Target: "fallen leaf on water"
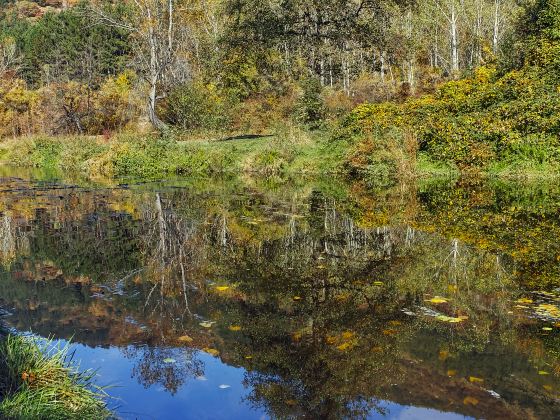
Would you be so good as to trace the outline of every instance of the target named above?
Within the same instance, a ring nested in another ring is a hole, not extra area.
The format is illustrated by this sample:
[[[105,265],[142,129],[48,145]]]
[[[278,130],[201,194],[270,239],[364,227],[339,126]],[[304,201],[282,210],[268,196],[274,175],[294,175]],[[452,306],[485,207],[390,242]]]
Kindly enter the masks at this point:
[[[247,360],[250,360],[254,357],[250,355],[246,355],[248,356],[245,356],[246,361]]]
[[[439,353],[438,358],[440,361],[444,361],[448,358],[449,354],[449,351],[447,350],[440,350]]]
[[[213,356],[217,356],[219,355],[219,351],[215,349],[211,348],[203,348],[203,351],[207,353],[212,355]]]
[[[189,336],[187,335],[185,335],[178,338],[177,341],[184,343],[189,343],[193,341],[193,339]]]
[[[176,360],[172,358],[167,358],[163,359],[163,362],[167,364],[172,364],[176,363]]]
[[[236,325],[232,325],[227,328],[231,331],[236,332],[241,330],[243,328],[240,326]]]
[[[484,379],[472,376],[470,376],[469,379],[470,382],[473,383],[480,383],[484,382]]]
[[[543,385],[543,388],[548,391],[552,391],[553,389],[554,388],[550,385]]]
[[[217,286],[216,289],[217,291],[222,292],[227,290],[231,287],[227,286]]]
[[[435,317],[435,319],[443,322],[454,323],[459,323],[465,320],[466,319],[468,319],[468,317],[450,317],[446,315],[440,314]]]
[[[440,296],[434,296],[433,298],[429,299],[426,300],[426,301],[431,303],[438,304],[446,303],[449,301],[445,298]]]
[[[214,322],[208,321],[204,321],[200,323],[199,324],[199,325],[205,328],[211,328]]]
[[[346,331],[342,333],[342,337],[347,340],[355,336],[355,333],[351,331]]]
[[[529,298],[521,298],[517,300],[516,299],[516,303],[525,304],[529,304],[533,303],[533,300]]]
[[[380,281],[375,281],[374,280],[373,285],[378,286],[382,286],[384,283]]]
[[[396,320],[393,320],[389,321],[389,323],[391,326],[399,326],[403,324],[400,321]]]
[[[542,330],[545,331],[551,331],[554,330],[550,327],[543,327]]]
[[[457,373],[457,371],[455,370],[451,370],[451,369],[447,371],[447,375],[451,377],[456,375]]]
[[[348,342],[346,342],[336,347],[336,348],[341,351],[344,351],[352,347],[352,344]]]
[[[293,299],[295,301],[300,301],[302,298],[299,296],[294,296]]]
[[[475,398],[470,396],[468,396],[464,398],[463,403],[465,405],[477,405],[479,401]]]
[[[223,389],[227,389],[232,387],[230,385],[222,384],[218,386],[220,387],[218,388]]]
[[[541,370],[537,372],[539,373],[537,374],[542,375],[548,375],[550,374],[546,371]]]

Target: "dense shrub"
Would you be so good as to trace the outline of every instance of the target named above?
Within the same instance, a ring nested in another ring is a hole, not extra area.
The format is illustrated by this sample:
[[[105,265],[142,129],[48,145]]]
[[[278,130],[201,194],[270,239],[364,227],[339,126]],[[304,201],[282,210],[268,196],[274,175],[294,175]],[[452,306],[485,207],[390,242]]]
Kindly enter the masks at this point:
[[[189,83],[178,86],[171,92],[165,104],[164,117],[167,122],[177,127],[185,130],[200,129],[222,129],[229,126],[230,117],[230,112],[232,104],[232,100],[223,96],[213,84]]]

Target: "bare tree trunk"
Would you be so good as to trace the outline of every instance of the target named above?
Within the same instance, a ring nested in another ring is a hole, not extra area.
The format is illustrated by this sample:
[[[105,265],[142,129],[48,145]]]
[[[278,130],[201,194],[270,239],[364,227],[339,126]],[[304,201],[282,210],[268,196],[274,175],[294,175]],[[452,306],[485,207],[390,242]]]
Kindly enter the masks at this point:
[[[498,50],[499,25],[500,18],[499,17],[499,12],[500,0],[494,0],[494,18],[493,31],[492,46],[494,54],[497,54]]]
[[[456,11],[455,4],[451,5],[450,23],[451,27],[450,26],[451,38],[451,59],[452,57],[451,70],[455,78],[459,70],[459,62],[458,45],[457,22],[458,17]]]
[[[383,50],[380,55],[380,59],[381,65],[380,70],[380,74],[383,85],[385,85],[385,75],[386,71],[385,64],[385,54]]]

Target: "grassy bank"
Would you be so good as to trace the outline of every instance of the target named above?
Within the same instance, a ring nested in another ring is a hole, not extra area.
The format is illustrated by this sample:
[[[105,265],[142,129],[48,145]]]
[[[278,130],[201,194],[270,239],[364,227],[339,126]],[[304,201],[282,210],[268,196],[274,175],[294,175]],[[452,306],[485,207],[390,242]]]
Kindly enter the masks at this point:
[[[100,137],[45,137],[23,138],[7,141],[0,145],[0,160],[5,163],[25,167],[49,168],[82,173],[89,178],[102,177],[114,178],[131,177],[146,179],[176,174],[182,175],[197,174],[238,173],[247,172],[266,175],[285,173],[335,173],[340,171],[344,150],[323,140],[321,134],[311,134],[293,128],[272,135],[256,136],[243,136],[210,140],[205,139],[184,141],[179,137],[119,135],[107,141]]]
[[[269,135],[207,136],[185,138],[180,133],[165,136],[121,134],[108,139],[98,136],[48,137],[44,136],[17,138],[0,143],[0,162],[16,166],[74,173],[88,179],[155,179],[178,175],[252,174],[261,176],[332,175],[363,181],[372,186],[385,187],[399,180],[440,177],[456,177],[464,173],[501,178],[527,179],[532,178],[551,178],[560,175],[560,163],[554,159],[544,160],[525,156],[493,160],[483,165],[461,166],[452,161],[435,158],[433,154],[422,150],[417,134],[401,127],[380,127],[378,123],[372,128],[362,129],[368,118],[346,121],[328,130],[309,131],[287,124]]]
[[[36,338],[8,335],[0,338],[0,417],[8,419],[106,419],[111,417],[103,401],[103,392],[92,384],[92,372],[81,373],[69,362],[68,347],[57,348],[50,343],[40,343]]]

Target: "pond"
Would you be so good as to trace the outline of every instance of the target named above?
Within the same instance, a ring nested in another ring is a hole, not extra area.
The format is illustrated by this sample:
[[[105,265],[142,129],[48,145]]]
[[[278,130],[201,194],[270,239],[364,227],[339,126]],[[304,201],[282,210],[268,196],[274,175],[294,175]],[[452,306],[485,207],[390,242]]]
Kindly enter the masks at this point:
[[[331,179],[258,181],[250,178],[195,179],[145,183],[75,185],[69,180],[54,180],[43,174],[15,173],[3,168],[0,191],[0,305],[10,313],[6,320],[16,330],[71,342],[81,368],[97,368],[97,384],[109,386],[110,406],[123,419],[380,418],[416,419],[491,418],[560,418],[560,186],[546,183],[512,184],[472,179],[423,182],[374,192],[362,185],[348,185]]]

